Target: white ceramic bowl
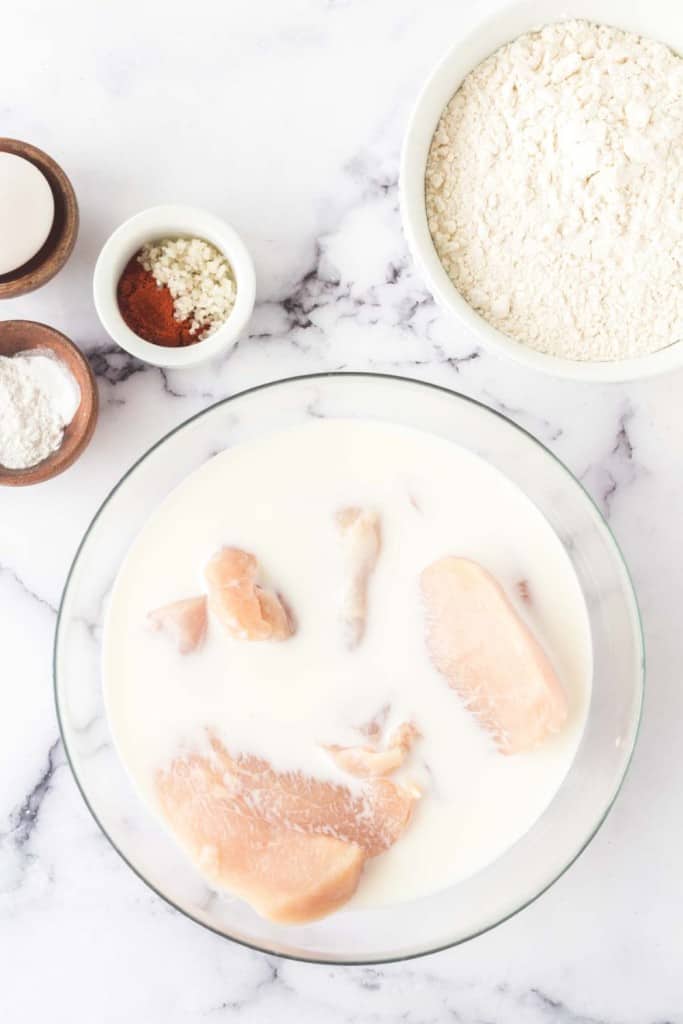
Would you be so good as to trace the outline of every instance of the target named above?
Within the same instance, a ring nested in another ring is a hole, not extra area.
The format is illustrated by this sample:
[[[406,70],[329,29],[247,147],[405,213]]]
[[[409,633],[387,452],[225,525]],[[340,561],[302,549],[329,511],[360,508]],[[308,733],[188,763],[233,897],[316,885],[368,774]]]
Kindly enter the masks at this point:
[[[163,205],[150,208],[133,216],[118,227],[103,246],[95,267],[93,283],[94,302],[102,325],[117,344],[134,356],[153,365],[171,368],[196,366],[223,353],[235,344],[251,316],[255,300],[255,274],[251,256],[237,232],[225,222],[202,209],[181,205]],[[236,280],[236,302],[226,322],[206,339],[192,345],[176,348],[164,347],[147,342],[134,333],[125,322],[119,309],[116,292],[119,279],[128,261],[144,244],[165,237],[197,237],[212,243],[230,262]]]
[[[504,334],[492,326],[470,306],[453,285],[438,258],[428,227],[425,207],[424,180],[428,150],[441,112],[468,73],[495,50],[523,33],[547,23],[578,18],[609,24],[662,41],[679,53],[683,53],[683,19],[679,0],[569,0],[524,0],[504,7],[493,16],[476,26],[454,46],[429,77],[412,112],[403,146],[400,180],[401,206],[404,230],[413,256],[436,300],[447,310],[459,318],[481,341],[483,346],[513,358],[531,368],[571,379],[602,381],[620,381],[655,375],[683,366],[683,342],[679,341],[651,355],[618,361],[592,362],[563,359],[540,353]]]

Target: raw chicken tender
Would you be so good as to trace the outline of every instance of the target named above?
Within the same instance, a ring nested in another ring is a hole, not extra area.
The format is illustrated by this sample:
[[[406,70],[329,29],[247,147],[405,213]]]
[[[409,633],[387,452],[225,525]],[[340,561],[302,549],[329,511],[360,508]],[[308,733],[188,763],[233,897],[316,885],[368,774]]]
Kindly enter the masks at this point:
[[[367,615],[367,595],[369,578],[376,565],[380,550],[381,539],[379,517],[373,510],[350,507],[338,511],[337,520],[342,536],[345,564],[347,574],[341,604],[341,617],[344,624],[347,647],[354,649],[362,640],[365,631]]]
[[[459,557],[444,557],[423,570],[421,581],[427,619],[427,642],[433,662],[493,736],[501,753],[512,754],[533,749],[549,735],[558,732],[566,721],[568,711],[566,695],[547,656],[493,577],[477,563]]]
[[[176,645],[181,654],[187,654],[199,648],[205,639],[207,624],[207,601],[205,595],[174,602],[156,609],[148,614],[148,622],[153,629],[162,630],[169,635]]]
[[[344,904],[355,893],[366,858],[378,855],[396,842],[407,826],[418,794],[386,779],[373,780],[350,789],[295,772],[277,773],[266,760],[248,754],[233,758],[219,741],[212,737],[210,753],[180,756],[156,776],[156,793],[165,818],[182,847],[207,879],[248,901],[260,915],[281,923],[300,923],[326,916]]]
[[[385,750],[379,750],[374,746],[367,745],[352,747],[344,747],[333,745],[326,747],[339,767],[353,775],[362,778],[379,777],[388,775],[402,766],[415,741],[419,736],[419,732],[413,723],[403,723],[391,734]]]
[[[278,594],[261,586],[256,582],[259,569],[257,558],[250,553],[237,548],[225,547],[218,551],[210,560],[205,569],[205,577],[208,585],[210,610],[228,633],[237,638],[257,641],[270,640],[276,641],[288,639],[294,631],[292,620],[287,609]]]

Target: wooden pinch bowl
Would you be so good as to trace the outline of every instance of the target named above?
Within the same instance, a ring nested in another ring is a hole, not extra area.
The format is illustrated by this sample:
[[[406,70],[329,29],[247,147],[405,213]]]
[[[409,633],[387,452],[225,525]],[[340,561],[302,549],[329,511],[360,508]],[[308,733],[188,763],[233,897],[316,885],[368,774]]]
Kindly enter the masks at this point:
[[[71,422],[66,426],[61,446],[40,463],[25,469],[9,469],[0,465],[0,485],[21,486],[44,482],[64,471],[79,457],[90,441],[96,425],[99,404],[97,386],[88,361],[78,348],[64,335],[53,328],[37,322],[21,320],[0,321],[0,355],[9,357],[28,350],[50,350],[73,375],[79,387],[81,397],[79,406]]]
[[[66,263],[75,245],[79,223],[78,205],[72,184],[60,166],[49,156],[40,149],[22,141],[0,137],[0,150],[22,157],[35,165],[48,181],[54,200],[54,220],[49,236],[39,251],[30,260],[14,270],[0,276],[0,299],[11,298],[33,291],[48,282]]]

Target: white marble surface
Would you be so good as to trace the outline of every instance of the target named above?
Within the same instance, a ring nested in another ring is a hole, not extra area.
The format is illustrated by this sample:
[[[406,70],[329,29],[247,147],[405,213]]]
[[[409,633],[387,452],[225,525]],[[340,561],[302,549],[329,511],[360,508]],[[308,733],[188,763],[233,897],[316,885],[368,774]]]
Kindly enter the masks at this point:
[[[683,1021],[681,825],[683,674],[679,618],[683,595],[681,448],[683,375],[625,386],[579,386],[538,377],[480,351],[474,338],[438,312],[412,267],[401,235],[396,188],[398,154],[407,112],[422,78],[464,22],[493,4],[423,0],[247,0],[99,4],[26,0],[5,8],[0,69],[1,133],[29,140],[53,153],[72,177],[81,203],[82,231],[68,268],[39,293],[2,304],[1,316],[40,319],[65,331],[90,354],[103,409],[94,441],[77,466],[50,484],[0,493],[0,750],[0,1020],[9,1022],[112,1022],[269,1021],[542,1024],[582,1024]],[[542,439],[581,477],[606,512],[631,565],[644,615],[649,664],[649,686],[641,737],[629,779],[607,823],[581,859],[547,895],[509,923],[462,948],[408,964],[372,969],[339,969],[282,962],[232,946],[172,912],[129,872],[90,819],[65,764],[52,703],[51,654],[56,606],[77,541],[104,495],[133,459],[167,430],[214,400],[269,378],[336,367],[403,373],[446,384],[502,410]],[[101,331],[89,287],[94,259],[107,234],[120,220],[144,206],[171,199],[202,204],[233,222],[253,250],[259,283],[257,307],[247,335],[227,359],[205,370],[165,373],[130,361]]]

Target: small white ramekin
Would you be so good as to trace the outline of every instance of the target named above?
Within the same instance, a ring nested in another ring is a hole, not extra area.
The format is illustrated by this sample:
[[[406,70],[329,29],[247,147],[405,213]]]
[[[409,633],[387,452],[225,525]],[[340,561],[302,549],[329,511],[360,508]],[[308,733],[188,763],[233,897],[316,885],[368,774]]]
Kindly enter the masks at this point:
[[[523,33],[549,23],[577,18],[608,24],[662,41],[679,53],[683,53],[683,19],[679,0],[564,0],[524,0],[502,7],[496,14],[479,24],[454,46],[429,77],[412,112],[404,140],[401,160],[400,191],[402,221],[408,245],[429,289],[439,304],[465,324],[486,348],[508,356],[531,368],[568,379],[613,382],[653,376],[683,366],[683,340],[649,355],[622,360],[593,362],[564,359],[538,352],[497,330],[475,311],[458,292],[439,261],[428,227],[425,205],[425,170],[431,140],[443,109],[469,72],[498,48]]]
[[[127,220],[116,229],[102,248],[95,267],[93,282],[94,303],[102,325],[115,342],[132,355],[152,365],[169,368],[196,366],[222,354],[236,343],[251,316],[255,300],[255,272],[250,254],[236,231],[221,219],[201,209],[183,205],[161,205],[144,210]],[[156,345],[142,339],[129,328],[122,317],[117,300],[117,285],[127,263],[144,243],[170,237],[198,237],[214,245],[229,261],[236,280],[236,301],[231,313],[226,322],[207,338],[192,345],[175,348]]]

